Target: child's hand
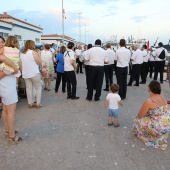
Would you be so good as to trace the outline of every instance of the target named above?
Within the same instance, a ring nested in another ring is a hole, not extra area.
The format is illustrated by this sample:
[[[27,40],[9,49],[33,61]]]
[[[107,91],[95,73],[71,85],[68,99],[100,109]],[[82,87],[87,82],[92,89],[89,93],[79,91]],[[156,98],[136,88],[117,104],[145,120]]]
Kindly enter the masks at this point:
[[[108,106],[104,105],[104,109],[105,108]]]

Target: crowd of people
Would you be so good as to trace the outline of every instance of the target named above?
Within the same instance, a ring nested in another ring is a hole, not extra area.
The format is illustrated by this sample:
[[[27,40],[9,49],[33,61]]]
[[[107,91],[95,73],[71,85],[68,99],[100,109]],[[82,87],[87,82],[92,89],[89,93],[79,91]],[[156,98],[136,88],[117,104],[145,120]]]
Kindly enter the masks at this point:
[[[77,85],[76,74],[81,73],[83,74],[83,67],[85,67],[87,93],[86,100],[90,101],[94,100],[99,101],[101,96],[104,77],[105,75],[105,86],[104,91],[111,91],[107,96],[104,103],[104,107],[106,108],[109,102],[108,126],[120,127],[118,120],[119,116],[119,105],[123,105],[121,101],[126,99],[127,90],[127,86],[132,86],[133,81],[137,82],[133,85],[138,87],[141,84],[146,84],[148,73],[151,78],[155,79],[148,85],[148,90],[150,94],[150,99],[146,100],[139,111],[138,115],[134,120],[133,133],[137,135],[146,145],[161,149],[163,150],[167,148],[167,143],[168,133],[170,129],[170,114],[166,100],[161,94],[161,84],[163,84],[163,75],[166,57],[168,56],[167,50],[163,48],[163,44],[160,42],[157,49],[153,47],[149,48],[144,44],[141,49],[137,43],[130,49],[126,47],[126,41],[122,38],[119,43],[119,47],[115,52],[109,43],[103,48],[100,38],[96,40],[94,46],[91,44],[86,45],[82,48],[79,44],[76,49],[74,42],[68,42],[67,47],[61,46],[58,52],[49,44],[45,44],[42,51],[35,49],[35,42],[31,40],[27,40],[23,50],[19,52],[20,47],[17,38],[14,36],[9,36],[5,41],[3,37],[0,37],[0,95],[2,99],[3,106],[2,117],[4,123],[5,135],[9,137],[9,141],[20,141],[23,139],[17,135],[18,131],[15,130],[15,116],[16,104],[18,100],[16,85],[19,77],[21,76],[25,79],[27,99],[29,108],[35,108],[40,109],[41,107],[42,84],[44,84],[44,90],[51,91],[51,81],[57,73],[55,88],[55,92],[58,93],[59,87],[62,79],[62,91],[64,94],[67,90],[67,99],[75,100],[80,98],[76,95]],[[170,63],[169,61],[167,71],[168,75],[167,77],[170,83]],[[115,72],[117,83],[113,83],[113,73]],[[129,82],[127,82],[129,68],[130,76]],[[158,77],[158,73],[160,73],[160,82],[157,81]],[[112,123],[112,117],[114,117],[114,121]],[[54,63],[57,66],[54,68]]]

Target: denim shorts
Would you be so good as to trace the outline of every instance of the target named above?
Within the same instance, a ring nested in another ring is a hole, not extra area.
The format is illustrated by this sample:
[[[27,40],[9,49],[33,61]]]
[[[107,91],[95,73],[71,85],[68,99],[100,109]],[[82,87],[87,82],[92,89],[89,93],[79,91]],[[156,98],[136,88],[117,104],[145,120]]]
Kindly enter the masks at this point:
[[[108,115],[109,117],[113,117],[118,118],[119,116],[119,110],[117,109],[109,109],[108,111]]]

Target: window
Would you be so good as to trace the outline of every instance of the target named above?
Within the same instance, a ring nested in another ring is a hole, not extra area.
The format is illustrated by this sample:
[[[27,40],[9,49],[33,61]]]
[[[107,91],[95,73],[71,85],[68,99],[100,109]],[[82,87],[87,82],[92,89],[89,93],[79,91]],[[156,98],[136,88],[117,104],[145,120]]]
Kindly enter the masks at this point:
[[[20,35],[14,35],[18,40],[22,40],[22,36]]]
[[[39,38],[35,38],[35,42],[38,43],[40,43],[40,39]]]
[[[8,33],[0,32],[0,36],[1,36],[6,39],[7,38],[9,34]]]

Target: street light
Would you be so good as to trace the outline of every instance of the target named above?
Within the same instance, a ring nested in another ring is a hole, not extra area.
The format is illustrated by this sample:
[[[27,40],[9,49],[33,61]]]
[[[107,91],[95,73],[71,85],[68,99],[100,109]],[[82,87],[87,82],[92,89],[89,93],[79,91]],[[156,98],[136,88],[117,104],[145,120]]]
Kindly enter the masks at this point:
[[[62,42],[64,46],[64,18],[65,10],[63,8],[63,0],[62,1],[62,35],[63,33],[62,38]]]
[[[83,14],[81,12],[77,13],[79,14],[79,42],[81,42],[81,33],[80,20],[80,14]]]
[[[86,26],[88,25],[84,25],[85,27],[85,45],[86,43]]]

